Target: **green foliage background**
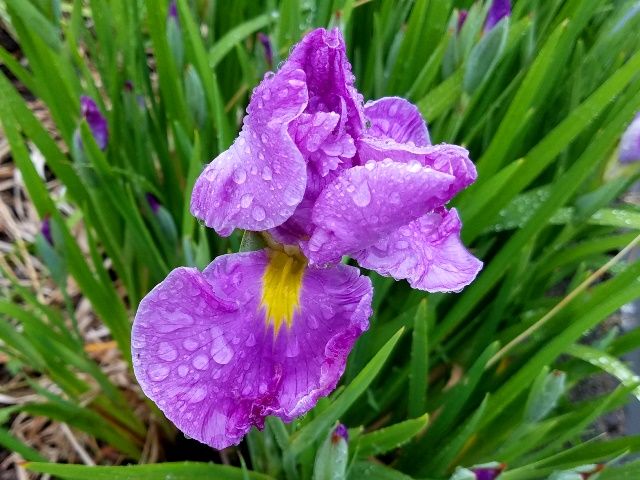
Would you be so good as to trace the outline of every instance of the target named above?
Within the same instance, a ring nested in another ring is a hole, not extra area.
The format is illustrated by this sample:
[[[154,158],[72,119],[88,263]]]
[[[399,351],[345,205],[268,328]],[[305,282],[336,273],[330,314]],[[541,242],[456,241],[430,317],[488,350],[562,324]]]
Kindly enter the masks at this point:
[[[515,0],[512,17],[489,32],[482,32],[488,3],[452,0],[178,0],[178,22],[167,21],[167,2],[163,0],[0,0],[0,17],[18,41],[27,61],[22,63],[0,48],[0,61],[35,96],[45,102],[69,152],[58,147],[6,75],[0,75],[0,122],[39,216],[52,219],[54,246],[49,246],[41,237],[34,246],[54,277],[62,286],[70,275],[77,283],[127,359],[130,356],[130,324],[138,302],[173,266],[204,266],[218,254],[239,250],[241,231],[223,240],[197,223],[188,212],[191,185],[205,163],[232,143],[251,91],[269,67],[257,31],[269,34],[274,47],[275,66],[307,30],[319,26],[341,26],[359,89],[367,99],[400,94],[419,105],[434,141],[467,145],[480,172],[478,182],[453,201],[462,216],[464,240],[486,264],[476,281],[459,295],[426,294],[371,273],[376,293],[371,328],[355,346],[342,385],[329,399],[289,426],[271,418],[263,432],[251,432],[244,446],[231,452],[233,467],[213,463],[170,463],[127,467],[82,467],[46,463],[41,455],[0,429],[0,443],[31,461],[27,468],[69,479],[447,479],[458,468],[499,460],[509,465],[499,479],[578,478],[567,471],[590,464],[608,463],[599,479],[640,478],[640,462],[619,465],[619,459],[640,449],[640,437],[591,438],[589,427],[598,417],[640,396],[639,379],[619,358],[640,346],[640,331],[615,332],[591,346],[578,343],[590,331],[620,307],[640,296],[640,263],[616,253],[639,242],[640,209],[619,199],[639,177],[637,166],[621,167],[615,160],[620,135],[640,107],[640,4],[635,0]],[[121,451],[132,463],[145,463],[142,447],[148,426],[137,417],[131,400],[85,354],[71,314],[38,303],[35,293],[15,283],[8,297],[0,300],[0,348],[11,357],[17,375],[33,378],[47,375],[60,389],[61,394],[39,389],[40,402],[0,409],[0,422],[21,411],[62,421]],[[99,151],[79,111],[81,93],[96,98],[110,125],[109,148]],[[580,381],[604,370],[621,382],[616,390],[600,397],[570,402],[566,393]],[[29,157],[28,141],[43,153],[47,166],[66,187],[65,199],[50,198]],[[324,444],[338,419],[351,429],[348,451],[335,451]],[[81,219],[88,232],[90,254],[84,255],[69,226]],[[77,207],[81,218],[65,218],[57,203],[65,201]],[[457,32],[457,8],[470,8],[462,31]],[[162,206],[155,215],[147,204],[146,194],[156,195]],[[84,149],[73,148],[73,132],[80,131]],[[166,448],[171,448],[172,432],[166,423]],[[475,478],[461,468],[456,478]],[[346,456],[347,471],[341,471],[340,455]],[[90,402],[80,401],[90,390],[95,393]]]

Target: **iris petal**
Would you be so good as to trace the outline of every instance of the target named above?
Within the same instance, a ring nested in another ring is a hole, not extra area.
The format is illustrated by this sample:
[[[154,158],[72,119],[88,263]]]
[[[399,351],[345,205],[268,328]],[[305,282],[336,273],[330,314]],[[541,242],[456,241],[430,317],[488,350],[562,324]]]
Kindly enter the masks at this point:
[[[254,90],[242,131],[231,147],[221,154],[208,165],[195,183],[191,200],[191,213],[221,235],[228,236],[235,227],[259,231],[278,226],[289,218],[302,199],[306,185],[306,164],[288,131],[289,124],[302,113],[308,102],[304,71],[297,69],[283,69],[274,76],[267,75],[260,85]]]
[[[387,138],[399,143],[406,143],[411,142],[417,146],[426,146],[431,144],[426,124],[417,107],[405,99],[398,97],[386,97],[366,103],[364,113],[370,124],[367,135],[377,138]]]
[[[215,448],[223,448],[238,443],[252,426],[263,427],[265,415],[276,415],[288,422],[312,408],[318,399],[333,390],[344,370],[347,356],[357,338],[367,327],[371,309],[372,288],[369,279],[360,275],[358,269],[343,265],[324,270],[308,268],[304,272],[298,305],[290,327],[283,326],[275,337],[273,325],[267,321],[262,301],[263,281],[269,260],[266,250],[218,257],[202,272],[188,268],[178,268],[144,298],[134,321],[132,343],[135,373],[143,390],[176,426],[186,434]]]
[[[354,257],[362,267],[374,270],[382,275],[390,276],[398,280],[407,279],[413,288],[435,292],[444,292],[459,291],[473,280],[482,267],[482,263],[465,249],[460,239],[461,222],[455,209],[447,211],[443,208],[426,215],[397,230],[374,245],[354,255]]]
[[[419,218],[435,208],[441,206],[449,199],[448,192],[454,180],[453,176],[422,165],[416,162],[402,163],[386,160],[382,162],[372,162],[343,171],[339,177],[322,191],[313,209],[312,218],[315,229],[305,249],[305,253],[312,263],[322,264],[339,261],[342,255],[350,255],[370,246],[399,228]]]

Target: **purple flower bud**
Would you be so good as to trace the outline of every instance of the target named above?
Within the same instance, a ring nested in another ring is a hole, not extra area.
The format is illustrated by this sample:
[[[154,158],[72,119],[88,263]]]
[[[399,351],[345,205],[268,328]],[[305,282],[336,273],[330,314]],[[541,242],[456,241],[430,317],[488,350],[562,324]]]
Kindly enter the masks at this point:
[[[178,16],[177,5],[175,0],[174,0],[170,3],[168,11],[168,19],[171,19],[177,22],[178,20]]]
[[[619,153],[619,161],[623,164],[629,164],[635,162],[640,161],[640,114],[639,112],[624,133],[621,139]]]
[[[269,36],[259,31],[258,36],[259,41],[262,43],[265,53],[265,57],[269,68],[272,68],[273,62],[273,55],[271,42]]]
[[[458,34],[461,30],[467,18],[468,14],[468,10],[463,9],[458,12],[457,32]]]
[[[502,472],[506,468],[506,464],[501,464],[495,467],[480,467],[471,469],[475,475],[477,480],[495,480]]]
[[[42,235],[49,244],[49,245],[53,246],[53,240],[52,236],[50,220],[48,216],[44,218],[42,222],[40,231]]]
[[[332,437],[332,443],[336,443],[341,439],[345,440],[343,441],[348,441],[349,436],[347,427],[343,424],[339,423],[333,432]]]
[[[511,4],[510,0],[493,0],[488,12],[485,22],[484,31],[487,32],[493,29],[497,23],[505,17],[511,16]]]
[[[96,143],[101,150],[105,150],[108,142],[108,125],[105,117],[103,116],[95,102],[90,97],[82,95],[81,98],[81,111],[83,118],[87,121]]]
[[[150,208],[155,215],[157,213],[160,207],[160,204],[157,198],[153,194],[149,193],[148,192],[145,196]]]

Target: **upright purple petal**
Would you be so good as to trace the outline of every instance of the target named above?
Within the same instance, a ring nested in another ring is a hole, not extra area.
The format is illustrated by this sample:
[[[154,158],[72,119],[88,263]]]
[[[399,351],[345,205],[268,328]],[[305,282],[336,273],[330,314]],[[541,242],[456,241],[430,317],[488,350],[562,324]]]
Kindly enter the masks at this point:
[[[638,113],[623,135],[621,139],[619,153],[619,161],[624,164],[627,164],[640,161],[640,113]]]
[[[94,100],[87,96],[82,95],[81,98],[81,113],[84,119],[86,120],[98,147],[102,150],[105,150],[108,142],[108,126],[106,118],[103,116]]]
[[[449,199],[448,191],[455,180],[453,176],[422,165],[418,162],[400,163],[387,160],[380,162],[370,162],[363,166],[357,166],[345,171],[330,185],[322,191],[313,209],[312,218],[315,229],[305,249],[305,253],[312,263],[322,264],[339,261],[342,255],[351,255],[374,244],[400,227],[406,225],[445,203]]]
[[[390,276],[398,280],[407,279],[413,288],[434,292],[444,292],[459,291],[474,280],[483,263],[466,250],[460,239],[461,222],[455,209],[448,211],[442,208],[418,219],[400,228],[370,247],[359,252],[353,256],[362,267],[374,270],[382,275]]]
[[[303,70],[284,66],[277,74],[268,73],[258,87],[254,90],[241,133],[231,147],[221,154],[208,165],[195,183],[191,200],[191,213],[221,235],[229,236],[235,227],[257,231],[269,229],[279,225],[289,218],[302,199],[306,186],[306,163],[288,131],[289,124],[300,115],[307,105],[309,99]]]
[[[307,268],[303,274],[298,306],[289,327],[282,326],[277,334],[266,316],[262,296],[269,257],[265,250],[218,257],[203,273],[191,268],[178,268],[142,300],[134,322],[132,344],[135,374],[143,390],[184,433],[215,448],[223,448],[238,443],[253,425],[262,428],[266,415],[275,415],[288,422],[312,408],[319,397],[326,395],[334,389],[345,368],[346,358],[358,336],[367,328],[371,309],[372,288],[369,279],[360,275],[357,268],[342,265],[329,269]]]
[[[312,114],[319,111],[330,112],[342,112],[342,102],[345,102],[346,126],[346,132],[355,139],[360,133],[364,124],[362,109],[362,97],[357,91],[354,86],[355,79],[351,71],[351,66],[346,55],[346,49],[343,36],[337,27],[330,31],[320,28],[307,34],[293,50],[287,62],[305,71],[309,93],[309,106],[306,112]]]
[[[485,22],[484,31],[487,32],[493,29],[502,19],[511,15],[511,0],[492,0],[492,3],[489,9]]]
[[[365,105],[365,115],[370,124],[367,134],[374,137],[391,139],[399,143],[407,143],[411,142],[416,146],[426,146],[431,144],[426,124],[417,107],[403,98],[395,97],[386,97],[370,102]]]
[[[337,426],[334,430],[332,435],[332,439],[335,444],[340,439],[346,441],[350,440],[349,439],[349,435],[347,427],[343,424],[339,423]]]
[[[504,470],[507,466],[504,464],[500,464],[492,468],[491,466],[471,468],[471,470],[475,475],[477,480],[496,480]]]

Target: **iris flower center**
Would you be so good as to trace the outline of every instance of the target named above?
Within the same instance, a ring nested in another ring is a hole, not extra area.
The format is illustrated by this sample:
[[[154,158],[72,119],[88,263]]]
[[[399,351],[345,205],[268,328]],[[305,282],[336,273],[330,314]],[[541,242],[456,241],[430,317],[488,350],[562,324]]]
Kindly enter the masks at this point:
[[[268,326],[271,321],[274,327],[274,332],[276,336],[283,323],[289,328],[293,321],[294,314],[299,308],[300,295],[306,262],[301,255],[291,255],[282,251],[269,249],[269,261],[263,276],[263,284],[261,306],[265,308],[265,319]]]

